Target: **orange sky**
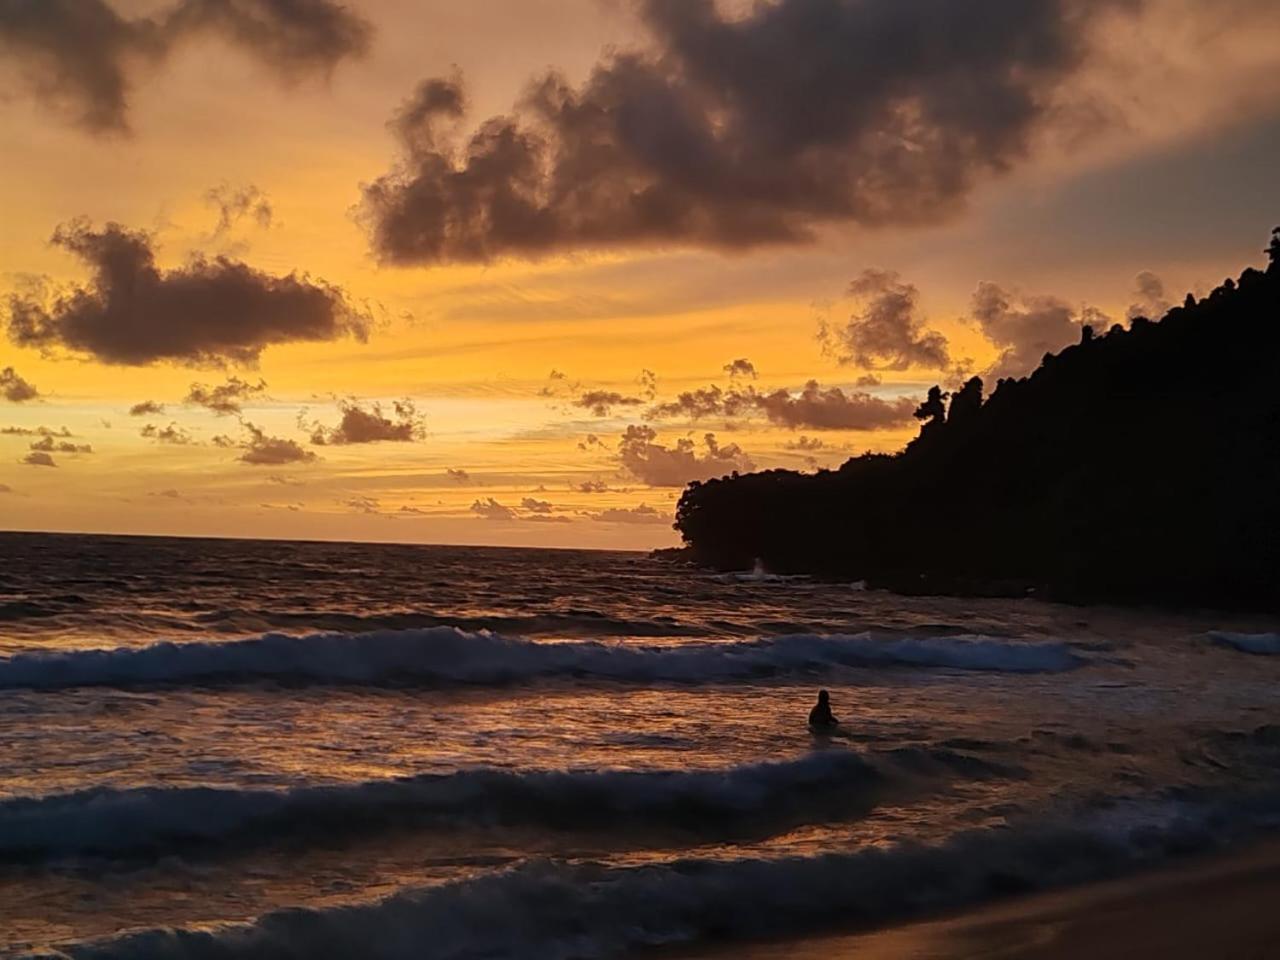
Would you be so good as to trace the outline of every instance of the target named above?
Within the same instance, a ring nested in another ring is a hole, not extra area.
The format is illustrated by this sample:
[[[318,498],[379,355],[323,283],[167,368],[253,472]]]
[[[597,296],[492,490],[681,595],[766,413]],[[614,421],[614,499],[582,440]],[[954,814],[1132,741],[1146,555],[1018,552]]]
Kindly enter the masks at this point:
[[[0,290],[10,301],[48,309],[92,279],[85,261],[49,241],[56,228],[76,218],[148,232],[160,272],[183,269],[193,255],[224,256],[266,276],[301,275],[338,287],[369,324],[368,337],[272,343],[251,363],[166,358],[121,364],[69,343],[0,339],[0,365],[36,388],[38,397],[1,402],[0,529],[645,548],[676,543],[670,520],[679,492],[679,462],[654,483],[681,437],[692,441],[695,473],[715,450],[738,445],[725,464],[804,469],[837,465],[853,453],[896,450],[915,432],[907,417],[879,430],[770,418],[763,403],[741,414],[696,418],[657,410],[682,392],[716,385],[751,397],[800,394],[808,380],[889,404],[965,374],[987,372],[1038,323],[1049,296],[1079,322],[1087,305],[1120,322],[1139,297],[1136,275],[1151,271],[1174,302],[1260,260],[1264,237],[1280,216],[1274,161],[1280,141],[1280,13],[1274,4],[1234,0],[1209,14],[1193,0],[1149,0],[1141,14],[1111,15],[1087,34],[1088,57],[1054,89],[1054,102],[1013,162],[986,172],[946,210],[914,222],[814,221],[812,239],[728,252],[694,237],[559,243],[533,257],[509,249],[483,262],[389,264],[373,252],[361,188],[392,170],[403,151],[387,122],[424,78],[464,77],[469,108],[459,132],[513,108],[531,78],[554,66],[576,87],[611,50],[658,51],[652,25],[626,0],[475,0],[467,4],[373,0],[354,6],[369,28],[367,48],[280,76],[278,50],[263,57],[225,30],[195,30],[161,59],[126,58],[128,130],[86,130],[68,97],[49,99],[49,66],[0,15],[0,78],[14,95],[0,98]],[[932,331],[947,339],[948,366],[867,353],[859,359],[817,337],[821,321],[837,331],[888,301],[849,297],[850,282],[871,268],[894,271],[915,290],[916,343]],[[313,444],[314,425],[338,426],[343,402],[387,415],[400,398],[413,400],[412,436],[375,442]],[[233,377],[265,385],[223,415],[185,400],[194,382],[213,387]],[[1011,296],[1004,326],[985,328],[972,317],[971,297],[980,282],[996,283]],[[303,451],[292,462],[245,463],[251,437],[242,421]],[[221,229],[210,189],[269,203],[270,218],[253,208]],[[646,470],[629,465],[622,436],[629,426],[653,429]],[[174,3],[117,1],[109,5],[122,20],[164,16]],[[574,403],[593,390],[635,400],[600,412]],[[725,372],[737,358],[749,359],[757,375]],[[129,415],[144,400],[164,406],[163,413]],[[55,466],[27,462],[42,442]],[[759,17],[741,4],[720,17]]]

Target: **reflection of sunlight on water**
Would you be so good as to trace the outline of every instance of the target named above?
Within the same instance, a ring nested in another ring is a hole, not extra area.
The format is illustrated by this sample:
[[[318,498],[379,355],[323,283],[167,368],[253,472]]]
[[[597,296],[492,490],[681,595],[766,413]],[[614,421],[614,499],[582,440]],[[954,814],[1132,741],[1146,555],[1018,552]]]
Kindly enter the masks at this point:
[[[632,771],[709,772],[740,790],[704,811],[672,785],[585,786],[576,801],[619,812],[600,819],[555,804],[512,823],[495,813],[407,825],[393,814],[351,833],[340,815],[330,829],[310,823],[131,863],[0,872],[0,898],[13,918],[0,944],[111,933],[120,928],[246,919],[279,905],[360,902],[403,887],[474,876],[534,857],[646,865],[681,858],[806,857],[910,840],[929,843],[1084,801],[1269,775],[1259,747],[1233,742],[1189,755],[1188,741],[1251,726],[1244,720],[1272,701],[1277,663],[1204,642],[1209,628],[1262,632],[1258,623],[1058,607],[1027,601],[907,598],[755,572],[727,578],[656,564],[634,556],[392,548],[207,544],[193,557],[182,544],[158,542],[91,575],[49,556],[22,565],[0,589],[41,598],[41,614],[5,623],[0,651],[142,645],[168,639],[421,628],[423,618],[548,642],[600,639],[630,647],[662,649],[802,632],[960,638],[967,634],[1072,645],[1087,665],[1062,673],[975,672],[906,665],[814,667],[748,680],[620,683],[571,673],[507,685],[309,686],[266,680],[211,687],[188,684],[131,689],[0,690],[0,799],[147,786],[257,791],[313,785],[373,785],[395,778],[466,771]],[[884,781],[864,806],[852,802],[861,786],[794,784],[776,798],[730,776],[749,764],[798,762],[824,751],[854,751],[876,764]],[[828,687],[845,728],[844,738],[815,740],[804,723],[817,686]],[[626,813],[643,799],[645,816]]]

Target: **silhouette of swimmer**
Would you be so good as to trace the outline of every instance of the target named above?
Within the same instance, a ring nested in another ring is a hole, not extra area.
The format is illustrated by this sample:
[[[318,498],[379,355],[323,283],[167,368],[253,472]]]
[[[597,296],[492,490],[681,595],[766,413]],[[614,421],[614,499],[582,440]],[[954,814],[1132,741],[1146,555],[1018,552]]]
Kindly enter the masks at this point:
[[[811,710],[808,721],[810,727],[816,729],[830,729],[838,726],[838,721],[831,711],[828,691],[822,688],[818,695],[818,701]]]

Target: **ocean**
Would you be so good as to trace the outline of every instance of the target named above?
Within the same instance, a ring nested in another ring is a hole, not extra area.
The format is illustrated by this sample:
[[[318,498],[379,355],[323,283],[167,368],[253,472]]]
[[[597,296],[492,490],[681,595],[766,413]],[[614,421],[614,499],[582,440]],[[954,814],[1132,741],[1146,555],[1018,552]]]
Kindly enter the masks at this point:
[[[89,958],[591,958],[879,925],[1040,887],[1098,879],[1254,838],[1280,816],[1280,633],[1274,617],[1059,606],[1034,600],[909,597],[799,578],[701,572],[626,553],[4,534],[0,536],[0,954]],[[830,737],[811,734],[805,720],[819,688],[828,689],[842,729]]]

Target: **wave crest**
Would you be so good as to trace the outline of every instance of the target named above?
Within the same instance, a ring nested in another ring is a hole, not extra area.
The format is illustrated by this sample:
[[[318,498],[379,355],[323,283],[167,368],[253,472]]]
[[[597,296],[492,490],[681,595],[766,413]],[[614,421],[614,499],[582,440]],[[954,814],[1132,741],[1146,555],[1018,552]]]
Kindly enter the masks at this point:
[[[913,748],[869,755],[843,750],[819,750],[795,760],[749,764],[718,770],[515,771],[483,768],[386,780],[274,790],[197,787],[97,788],[78,792],[0,802],[0,858],[29,860],[86,855],[136,855],[168,852],[181,845],[266,842],[299,835],[330,837],[364,831],[430,826],[531,827],[561,830],[614,828],[621,820],[631,828],[685,831],[726,837],[772,831],[794,823],[859,817],[887,796],[946,779],[977,779],[1019,775],[1021,771],[948,750]]]
[[[469,880],[403,891],[373,904],[325,909],[291,909],[267,914],[258,921],[214,930],[154,930],[66,948],[76,960],[261,960],[278,957],[366,957],[372,960],[400,960],[429,954],[439,960],[513,956],[592,960],[646,947],[710,939],[746,939],[903,918],[1011,892],[1080,881],[1121,871],[1181,849],[1213,843],[1203,829],[1203,813],[1166,800],[1067,821],[971,831],[937,847],[903,845],[807,858],[680,861],[636,867],[536,862]]]
[[[1007,672],[1053,672],[1071,669],[1082,662],[1064,643],[1011,641],[978,636],[878,638],[868,633],[853,635],[797,634],[740,642],[693,642],[664,646],[626,645],[595,641],[537,642],[485,632],[469,633],[450,626],[425,629],[360,633],[324,633],[302,636],[274,634],[234,642],[164,642],[136,648],[25,653],[0,661],[0,688],[52,689],[98,685],[192,684],[250,680],[319,684],[505,684],[555,677],[634,683],[714,683],[791,674],[814,674],[842,667],[902,666]]]

